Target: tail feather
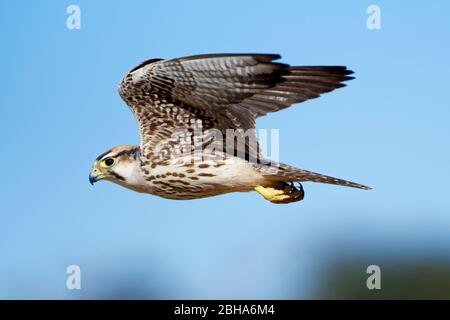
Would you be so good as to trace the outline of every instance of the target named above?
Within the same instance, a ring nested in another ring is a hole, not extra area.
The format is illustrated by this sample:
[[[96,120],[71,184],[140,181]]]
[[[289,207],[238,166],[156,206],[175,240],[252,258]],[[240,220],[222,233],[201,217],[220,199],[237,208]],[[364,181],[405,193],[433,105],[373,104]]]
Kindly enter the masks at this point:
[[[265,178],[270,180],[287,182],[304,181],[318,182],[322,183],[338,185],[368,190],[372,188],[364,185],[349,181],[332,177],[317,173],[301,169],[296,168],[285,164],[280,164],[277,166],[268,166],[262,167],[262,173]]]

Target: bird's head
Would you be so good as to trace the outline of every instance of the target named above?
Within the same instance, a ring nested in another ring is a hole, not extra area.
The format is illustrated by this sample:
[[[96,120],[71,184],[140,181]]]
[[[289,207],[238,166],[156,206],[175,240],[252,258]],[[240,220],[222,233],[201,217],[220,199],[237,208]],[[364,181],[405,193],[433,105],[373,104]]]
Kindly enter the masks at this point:
[[[122,185],[127,185],[132,183],[134,174],[137,167],[139,152],[139,148],[135,146],[119,146],[102,153],[95,161],[88,179],[92,185],[96,182],[104,179]]]

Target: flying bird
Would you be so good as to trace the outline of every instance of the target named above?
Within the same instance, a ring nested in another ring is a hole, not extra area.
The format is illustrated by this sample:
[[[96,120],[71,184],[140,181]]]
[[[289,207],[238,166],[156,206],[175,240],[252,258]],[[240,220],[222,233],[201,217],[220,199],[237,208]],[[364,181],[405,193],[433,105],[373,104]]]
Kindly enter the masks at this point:
[[[166,60],[160,59],[150,59],[138,65],[125,76],[119,85],[119,93],[134,114],[140,130],[140,146],[117,146],[103,153],[95,160],[89,178],[91,184],[104,179],[138,192],[147,193],[170,199],[194,199],[234,192],[256,191],[273,203],[288,203],[303,200],[304,192],[301,182],[310,181],[366,189],[370,188],[360,184],[308,171],[265,159],[257,142],[255,131],[255,120],[269,113],[278,111],[297,103],[318,97],[322,94],[344,86],[343,82],[352,79],[352,71],[343,66],[292,66],[274,61],[282,57],[276,54],[206,54]],[[232,138],[228,139],[229,132],[233,133]]]

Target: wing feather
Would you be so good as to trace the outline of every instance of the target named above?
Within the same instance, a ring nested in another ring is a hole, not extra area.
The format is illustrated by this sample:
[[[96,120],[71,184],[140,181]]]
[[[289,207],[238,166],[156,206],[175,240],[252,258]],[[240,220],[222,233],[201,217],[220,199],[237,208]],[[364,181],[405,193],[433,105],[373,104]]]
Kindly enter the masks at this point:
[[[174,127],[191,127],[192,123],[205,122],[208,126],[224,131],[228,129],[254,129],[256,119],[268,113],[284,109],[294,104],[318,97],[322,94],[344,86],[342,82],[353,79],[352,71],[343,66],[326,66],[292,67],[286,64],[273,62],[281,57],[276,54],[209,54],[166,60],[156,59],[148,60],[130,71],[122,81],[119,87],[119,93],[135,114],[141,129],[141,146],[149,143],[155,145],[155,140],[168,139],[167,125],[161,126],[162,119]],[[180,117],[189,121],[179,122]],[[175,112],[169,111],[174,108],[179,111]]]

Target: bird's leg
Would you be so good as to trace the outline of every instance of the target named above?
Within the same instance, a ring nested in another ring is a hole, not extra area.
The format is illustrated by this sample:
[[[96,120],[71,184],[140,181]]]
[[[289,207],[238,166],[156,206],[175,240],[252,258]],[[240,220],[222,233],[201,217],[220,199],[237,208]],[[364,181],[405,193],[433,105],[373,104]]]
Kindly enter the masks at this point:
[[[304,191],[302,186],[300,183],[298,189],[293,182],[288,183],[282,182],[276,182],[270,184],[266,186],[256,186],[255,190],[259,193],[266,199],[274,203],[280,204],[281,203],[287,203],[299,201],[303,200],[304,196]]]

